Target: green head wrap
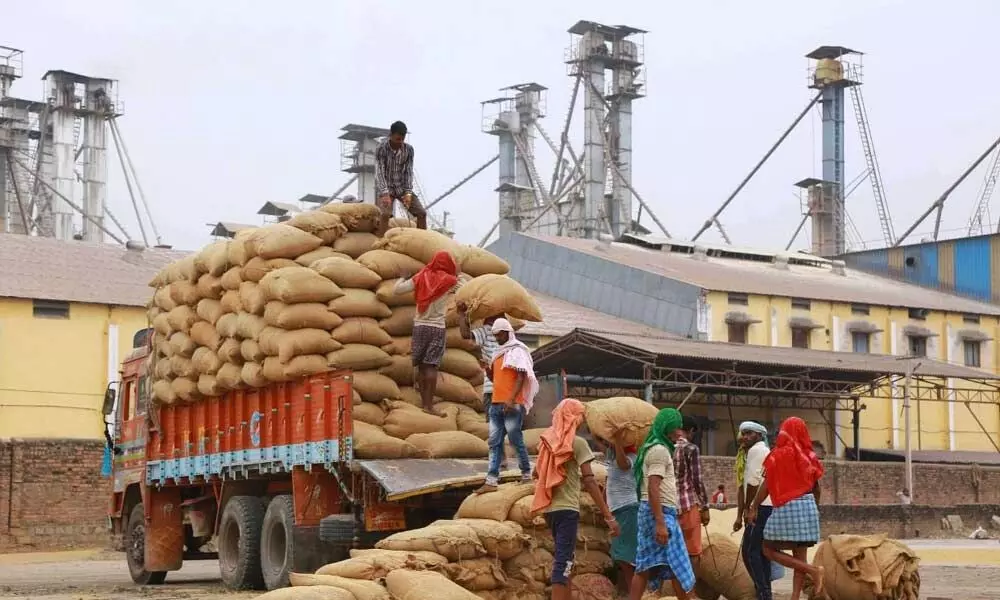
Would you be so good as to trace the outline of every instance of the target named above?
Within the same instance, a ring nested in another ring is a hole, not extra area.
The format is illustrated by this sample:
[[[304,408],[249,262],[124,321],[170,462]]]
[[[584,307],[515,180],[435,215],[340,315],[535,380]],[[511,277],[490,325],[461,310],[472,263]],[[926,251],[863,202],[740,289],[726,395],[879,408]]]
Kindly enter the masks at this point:
[[[678,409],[666,408],[659,411],[656,416],[649,432],[638,452],[634,465],[634,472],[637,488],[641,488],[643,480],[643,466],[646,455],[651,448],[658,445],[665,445],[673,455],[675,446],[668,436],[674,431],[681,428],[683,424],[683,417]]]

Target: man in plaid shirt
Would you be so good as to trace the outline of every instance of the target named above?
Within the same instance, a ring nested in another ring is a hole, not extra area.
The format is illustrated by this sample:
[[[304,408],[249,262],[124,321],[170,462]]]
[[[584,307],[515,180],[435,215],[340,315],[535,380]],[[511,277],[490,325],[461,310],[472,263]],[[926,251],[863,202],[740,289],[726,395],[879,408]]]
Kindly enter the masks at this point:
[[[701,527],[709,523],[709,504],[707,492],[702,477],[699,447],[689,441],[697,430],[697,423],[690,417],[684,417],[682,428],[675,443],[674,459],[678,493],[678,521],[684,536],[687,549],[693,565],[697,563],[702,552]]]
[[[427,229],[427,213],[423,205],[414,192],[413,172],[414,148],[405,141],[408,129],[402,121],[397,121],[391,124],[389,137],[377,146],[375,154],[375,180],[377,199],[377,205],[381,211],[381,217],[376,234],[380,236],[387,230],[393,213],[393,203],[398,200],[411,216],[415,218],[419,229]]]

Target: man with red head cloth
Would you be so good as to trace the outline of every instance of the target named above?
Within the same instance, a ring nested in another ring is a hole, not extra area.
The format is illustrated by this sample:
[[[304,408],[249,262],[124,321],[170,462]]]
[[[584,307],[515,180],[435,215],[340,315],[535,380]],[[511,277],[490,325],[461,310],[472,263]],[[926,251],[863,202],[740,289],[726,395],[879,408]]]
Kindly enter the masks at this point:
[[[394,287],[394,294],[401,295],[413,292],[417,303],[412,338],[412,362],[414,369],[414,382],[420,394],[424,411],[432,412],[433,402],[438,376],[438,369],[446,348],[446,310],[448,302],[458,287],[458,268],[453,256],[445,251],[438,251],[427,265],[411,278],[400,279]]]

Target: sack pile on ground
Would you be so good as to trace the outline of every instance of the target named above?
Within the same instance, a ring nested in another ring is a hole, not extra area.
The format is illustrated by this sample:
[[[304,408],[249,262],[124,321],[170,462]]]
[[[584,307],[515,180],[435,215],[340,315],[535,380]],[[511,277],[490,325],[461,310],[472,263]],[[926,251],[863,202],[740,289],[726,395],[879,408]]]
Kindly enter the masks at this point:
[[[830,600],[915,600],[920,597],[919,559],[909,546],[881,534],[868,536],[848,535],[832,535],[818,545],[812,564],[825,567],[824,592]],[[811,591],[811,582],[807,580],[806,594]]]
[[[154,331],[153,388],[155,400],[163,404],[185,403],[231,391],[293,380],[329,370],[353,370],[355,421],[372,426],[355,428],[355,452],[360,458],[419,457],[485,458],[488,428],[482,410],[483,373],[475,343],[461,338],[454,309],[449,315],[448,347],[441,365],[436,396],[442,418],[411,410],[420,405],[409,351],[416,303],[412,294],[394,296],[391,290],[400,277],[414,274],[441,249],[452,253],[462,270],[462,298],[475,314],[499,310],[518,318],[542,319],[537,306],[525,289],[505,275],[510,266],[488,251],[458,243],[440,233],[411,228],[409,221],[389,230],[381,240],[373,234],[380,212],[371,204],[327,204],[318,210],[302,213],[283,223],[241,231],[234,239],[214,242],[197,253],[168,265],[149,283],[155,290],[148,310]]]

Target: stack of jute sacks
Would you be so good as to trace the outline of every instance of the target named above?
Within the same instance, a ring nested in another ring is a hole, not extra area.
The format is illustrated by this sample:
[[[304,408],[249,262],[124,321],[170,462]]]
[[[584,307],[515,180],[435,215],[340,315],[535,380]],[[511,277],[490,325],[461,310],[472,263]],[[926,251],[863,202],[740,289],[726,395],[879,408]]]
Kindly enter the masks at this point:
[[[472,320],[503,312],[516,319],[540,321],[540,310],[525,289],[507,276],[508,264],[487,251],[460,244],[438,232],[413,229],[404,221],[381,238],[374,235],[379,209],[367,204],[329,204],[318,210],[299,214],[284,223],[241,231],[233,240],[215,242],[163,269],[149,284],[155,289],[149,308],[149,319],[155,330],[152,366],[154,398],[161,404],[185,403],[239,389],[259,387],[331,370],[353,370],[355,435],[354,450],[360,458],[443,457],[485,457],[487,427],[482,412],[482,372],[474,344],[460,335],[456,310],[449,311],[448,348],[441,366],[437,395],[442,418],[415,409],[421,403],[413,385],[410,344],[415,306],[413,295],[393,295],[393,287],[400,277],[416,274],[438,250],[450,251],[462,271],[463,286],[456,297],[469,306]]]
[[[352,591],[358,600],[376,599],[382,590],[398,600],[437,600],[441,598],[460,600],[541,600],[548,597],[552,560],[552,540],[541,517],[532,518],[529,513],[534,486],[530,484],[502,484],[496,492],[469,496],[459,508],[455,519],[437,521],[426,527],[398,533],[378,542],[373,550],[352,550],[349,559],[324,566],[314,574],[294,574],[289,578],[292,586],[330,586]],[[575,594],[582,599],[611,600],[611,596],[594,596],[594,590],[613,588],[603,573],[611,567],[608,533],[593,507],[588,504],[583,508],[579,542],[574,563]],[[265,594],[264,598],[299,598],[285,591],[283,596]],[[597,467],[598,479],[606,479],[606,471]],[[365,588],[364,598],[356,590]],[[380,590],[371,584],[386,586]]]

